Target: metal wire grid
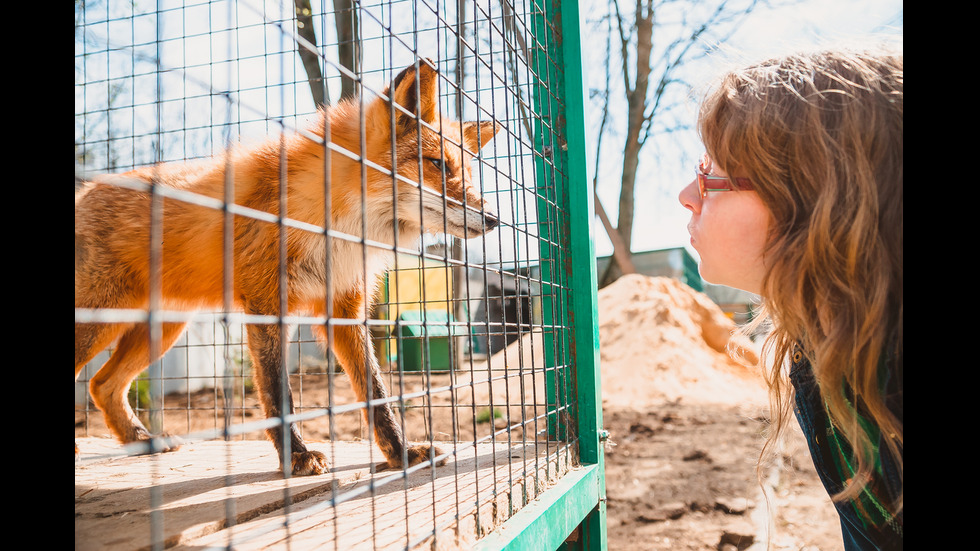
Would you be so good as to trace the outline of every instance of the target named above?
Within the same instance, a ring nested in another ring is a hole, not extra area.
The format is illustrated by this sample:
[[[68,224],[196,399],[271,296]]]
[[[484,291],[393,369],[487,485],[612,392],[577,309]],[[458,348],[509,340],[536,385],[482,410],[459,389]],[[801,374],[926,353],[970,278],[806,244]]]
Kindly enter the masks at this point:
[[[547,42],[536,35],[545,20],[534,5],[503,2],[444,4],[405,0],[358,5],[360,39],[365,56],[356,75],[336,62],[327,8],[309,14],[320,30],[321,46],[312,45],[297,37],[294,5],[251,2],[163,2],[143,13],[131,4],[89,2],[76,7],[76,172],[116,172],[148,164],[209,158],[235,142],[302,129],[301,120],[315,111],[297,51],[316,49],[327,97],[336,98],[344,77],[353,77],[362,97],[374,96],[403,67],[427,56],[440,66],[443,110],[503,124],[499,135],[479,157],[473,173],[503,222],[496,238],[466,241],[427,239],[419,253],[400,243],[385,289],[374,316],[355,319],[281,317],[274,322],[296,329],[289,341],[296,415],[284,420],[299,422],[305,435],[319,431],[332,441],[342,439],[342,417],[356,418],[355,437],[371,438],[359,412],[370,404],[334,399],[344,381],[331,357],[317,357],[307,329],[314,324],[361,324],[370,327],[392,397],[410,441],[451,440],[453,458],[473,451],[477,444],[543,446],[564,465],[574,461],[574,425],[569,394],[568,321],[565,317],[568,268],[559,234],[566,211],[560,183],[567,177],[551,157],[561,138],[549,110],[559,102]],[[135,411],[149,419],[149,427],[205,438],[259,439],[263,428],[281,420],[262,421],[249,388],[243,324],[269,321],[230,313],[200,315],[152,310],[148,312],[76,311],[76,321],[194,319],[193,331],[134,383]],[[84,385],[98,361],[79,378],[75,433],[87,434],[96,417],[84,395]],[[179,358],[186,367],[199,362],[202,353],[213,369],[205,375],[165,373],[164,364]],[[440,301],[448,315],[435,321],[378,315],[383,312],[425,311]],[[406,376],[406,347],[421,344],[421,370]],[[408,299],[403,285],[389,285],[403,274],[414,274],[421,292]],[[434,301],[426,295],[427,281],[443,278],[449,294]],[[452,366],[432,369],[433,348],[444,345]],[[441,525],[421,537],[406,534],[406,549],[440,533]],[[487,495],[506,493],[515,480],[495,480]],[[457,503],[457,519],[469,509],[488,506],[480,498],[473,503]],[[358,239],[329,228],[309,228],[337,239]],[[379,484],[403,481],[407,471],[359,491],[375,492]],[[436,425],[439,410],[450,412],[451,425]],[[471,72],[457,83],[452,76],[459,67]],[[199,423],[201,411],[210,413],[210,423]],[[334,495],[334,505],[352,496]],[[502,403],[492,390],[504,388]]]

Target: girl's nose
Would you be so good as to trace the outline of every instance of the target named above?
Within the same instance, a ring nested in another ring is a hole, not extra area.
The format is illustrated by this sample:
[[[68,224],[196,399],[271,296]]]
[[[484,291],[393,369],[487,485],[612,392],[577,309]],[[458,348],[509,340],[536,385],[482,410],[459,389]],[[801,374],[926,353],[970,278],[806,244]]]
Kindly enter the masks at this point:
[[[698,186],[696,180],[692,180],[689,184],[682,189],[679,195],[679,200],[682,206],[695,213],[700,212],[701,203],[701,199]]]

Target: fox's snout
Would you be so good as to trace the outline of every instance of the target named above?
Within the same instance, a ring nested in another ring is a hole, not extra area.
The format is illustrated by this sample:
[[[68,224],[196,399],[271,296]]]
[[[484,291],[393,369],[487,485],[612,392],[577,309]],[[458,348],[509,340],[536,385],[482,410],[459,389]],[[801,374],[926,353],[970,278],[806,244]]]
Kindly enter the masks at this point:
[[[495,229],[500,223],[499,218],[494,214],[490,212],[484,212],[481,214],[469,212],[465,223],[460,224],[458,230],[449,232],[463,239],[468,239],[484,235]],[[451,216],[446,219],[450,220]]]
[[[421,210],[418,202],[404,201],[399,211],[402,221],[417,224],[425,231],[435,234],[446,233],[464,239],[472,239],[486,234],[500,225],[500,218],[491,211],[487,210],[483,201],[464,204],[433,193],[424,193],[421,200]]]
[[[484,214],[484,226],[487,232],[488,232],[496,228],[499,224],[499,218],[493,214],[488,212]]]

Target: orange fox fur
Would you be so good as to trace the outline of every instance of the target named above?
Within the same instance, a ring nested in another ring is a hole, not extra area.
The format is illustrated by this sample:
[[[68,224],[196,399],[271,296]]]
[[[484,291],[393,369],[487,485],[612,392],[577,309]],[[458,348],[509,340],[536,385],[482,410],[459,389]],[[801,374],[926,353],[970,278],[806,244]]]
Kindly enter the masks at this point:
[[[323,227],[328,208],[330,229],[378,243],[411,245],[424,231],[473,238],[497,226],[472,182],[470,165],[476,152],[498,131],[495,123],[461,122],[445,118],[438,112],[436,70],[424,60],[402,71],[380,97],[363,103],[363,132],[360,101],[347,101],[323,110],[309,132],[321,138],[320,143],[300,134],[274,140],[247,150],[231,151],[211,161],[195,164],[166,164],[98,178],[84,184],[75,198],[75,308],[149,309],[151,292],[150,237],[150,194],[112,184],[124,181],[153,183],[223,200],[228,173],[233,181],[234,204],[278,216],[280,212],[280,182],[286,181],[286,218]],[[283,300],[288,313],[363,320],[376,284],[394,254],[388,248],[365,246],[359,241],[332,238],[328,252],[323,234],[289,226],[285,230],[285,278],[280,275],[280,224],[242,215],[234,216],[233,267],[230,297],[236,307],[249,314],[280,316]],[[156,281],[161,310],[221,309],[225,303],[224,212],[169,197],[163,200]],[[98,353],[116,341],[114,353],[90,381],[91,396],[114,434],[123,444],[152,438],[126,401],[130,381],[173,345],[187,324],[164,321],[159,339],[152,352],[147,323],[75,323],[75,376]],[[278,325],[248,324],[247,335],[256,384],[265,416],[272,419],[293,410],[291,390],[282,388],[283,349]],[[358,400],[383,400],[388,395],[363,324],[334,325],[328,342],[355,388]],[[391,469],[430,458],[430,446],[407,444],[389,404],[373,406],[375,438]],[[292,475],[321,474],[328,469],[325,455],[308,449],[295,426],[289,426]],[[329,141],[358,156],[363,138],[366,163],[334,150],[329,157],[330,178],[326,181],[323,139],[329,129]],[[283,463],[283,428],[267,429]],[[314,327],[321,342],[328,343],[324,327]],[[280,281],[285,279],[286,293],[280,297]],[[391,177],[393,163],[402,179]],[[389,98],[402,107],[393,110]]]

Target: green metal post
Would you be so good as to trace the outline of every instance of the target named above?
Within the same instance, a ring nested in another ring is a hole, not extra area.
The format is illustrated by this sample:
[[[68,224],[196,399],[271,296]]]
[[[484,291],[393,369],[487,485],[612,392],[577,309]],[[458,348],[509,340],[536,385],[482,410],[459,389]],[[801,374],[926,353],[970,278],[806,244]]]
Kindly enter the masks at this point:
[[[594,210],[592,182],[587,161],[586,100],[581,33],[583,15],[577,0],[530,0],[533,43],[530,62],[536,79],[533,85],[534,133],[540,264],[546,374],[549,436],[561,440],[577,438],[580,465],[476,544],[477,550],[518,549],[539,550],[548,549],[606,550],[606,514],[597,309],[597,278],[594,249]]]
[[[555,354],[547,359],[546,366],[572,366],[565,369],[550,372],[547,378],[549,407],[573,413],[581,464],[595,466],[598,498],[594,508],[579,526],[577,542],[569,545],[581,549],[605,549],[606,530],[603,440],[599,362],[599,340],[596,304],[597,280],[594,245],[594,198],[588,155],[586,84],[583,62],[582,27],[583,15],[578,0],[535,0],[532,22],[538,47],[535,51],[534,65],[539,84],[535,88],[535,104],[538,114],[535,140],[540,154],[538,173],[541,258],[545,319],[572,330],[561,331],[546,342],[546,350]],[[567,438],[565,415],[549,416],[549,435],[561,439]]]
[[[537,197],[539,260],[544,331],[544,346],[546,401],[549,414],[547,420],[549,439],[566,440],[568,423],[568,384],[565,376],[568,354],[565,329],[568,325],[565,310],[563,273],[565,248],[563,241],[567,231],[564,207],[564,156],[558,145],[563,142],[557,122],[560,118],[561,106],[559,100],[563,87],[558,70],[554,23],[555,19],[551,0],[530,0],[533,43],[531,64],[535,78],[532,85],[535,164],[535,190]]]
[[[564,65],[565,132],[568,164],[571,261],[571,301],[569,309],[573,330],[573,354],[576,377],[576,393],[581,463],[595,465],[598,473],[598,500],[595,508],[581,524],[576,547],[581,549],[606,550],[606,510],[603,443],[605,439],[603,428],[599,355],[599,328],[597,314],[597,279],[594,242],[594,194],[588,159],[586,80],[583,62],[582,25],[584,17],[577,0],[557,0],[561,7],[561,47]]]

